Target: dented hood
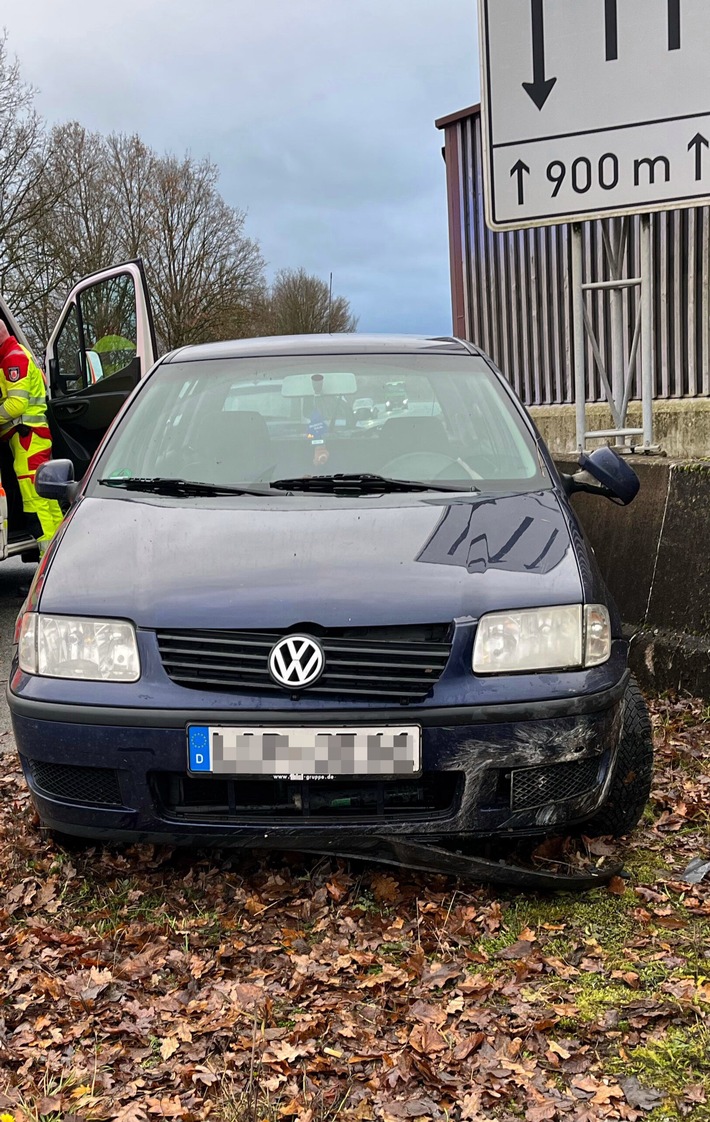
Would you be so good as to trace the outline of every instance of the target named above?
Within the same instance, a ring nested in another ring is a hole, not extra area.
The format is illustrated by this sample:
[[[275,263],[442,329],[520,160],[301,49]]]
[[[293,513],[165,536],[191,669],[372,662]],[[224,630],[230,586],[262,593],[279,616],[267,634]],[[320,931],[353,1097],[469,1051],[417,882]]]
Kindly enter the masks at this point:
[[[48,568],[39,606],[43,612],[127,618],[142,627],[283,628],[308,622],[334,627],[446,622],[458,618],[476,618],[489,610],[581,602],[582,592],[579,566],[566,519],[554,490],[518,495],[402,495],[347,499],[312,497],[181,499],[139,495],[84,498],[75,508]]]

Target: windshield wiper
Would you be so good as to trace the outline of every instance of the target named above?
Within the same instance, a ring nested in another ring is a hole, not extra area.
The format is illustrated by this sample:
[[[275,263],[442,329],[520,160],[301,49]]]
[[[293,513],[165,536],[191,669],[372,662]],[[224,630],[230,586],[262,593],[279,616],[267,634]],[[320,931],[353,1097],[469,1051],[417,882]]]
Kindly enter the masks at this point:
[[[307,476],[275,480],[269,485],[274,489],[315,493],[333,494],[339,496],[408,492],[475,492],[479,490],[472,484],[457,484],[432,481],[403,480],[385,477],[377,474],[362,473],[360,474],[342,474],[315,476]]]
[[[118,477],[114,478],[105,478],[98,481],[101,485],[133,491],[181,497],[197,496],[244,495],[266,496],[270,493],[268,487],[261,489],[238,485],[221,485],[175,478],[161,477],[131,477],[125,478]]]

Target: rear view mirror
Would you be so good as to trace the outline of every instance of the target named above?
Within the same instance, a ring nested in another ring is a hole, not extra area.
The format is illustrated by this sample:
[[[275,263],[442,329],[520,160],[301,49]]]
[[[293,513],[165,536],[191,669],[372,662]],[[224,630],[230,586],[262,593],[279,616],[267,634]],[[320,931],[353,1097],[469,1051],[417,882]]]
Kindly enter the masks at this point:
[[[354,374],[346,372],[319,374],[303,374],[291,375],[284,378],[281,391],[283,397],[289,398],[296,397],[333,396],[348,396],[357,393],[357,382]]]
[[[601,447],[590,453],[580,453],[579,464],[582,470],[571,476],[563,476],[563,484],[568,495],[581,492],[602,495],[624,506],[630,504],[636,496],[640,487],[640,482],[636,473],[625,460],[610,447]]]
[[[39,496],[46,499],[52,499],[62,502],[72,502],[77,489],[74,477],[74,467],[72,461],[67,459],[58,459],[49,461],[38,468],[35,478],[35,488]]]

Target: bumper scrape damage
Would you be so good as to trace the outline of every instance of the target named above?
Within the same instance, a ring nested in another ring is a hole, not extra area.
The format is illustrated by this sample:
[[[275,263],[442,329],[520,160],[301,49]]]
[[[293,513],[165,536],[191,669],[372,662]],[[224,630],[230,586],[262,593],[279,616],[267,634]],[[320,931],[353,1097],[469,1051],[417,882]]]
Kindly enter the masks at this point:
[[[277,848],[368,859],[412,869],[530,887],[583,889],[602,883],[619,872],[618,866],[552,872],[480,856],[481,841],[492,839],[535,839],[580,828],[606,798],[622,722],[626,673],[614,689],[583,700],[595,711],[564,717],[535,717],[536,706],[529,706],[530,720],[513,711],[515,719],[446,725],[446,711],[437,713],[422,730],[423,766],[421,777],[381,781],[329,780],[319,783],[283,779],[201,778],[186,771],[186,720],[178,713],[173,715],[174,728],[104,724],[113,714],[84,711],[82,724],[55,718],[69,706],[49,706],[12,697],[15,733],[24,773],[44,825],[59,833],[114,840],[259,849]],[[269,713],[268,719],[277,725],[284,715]]]

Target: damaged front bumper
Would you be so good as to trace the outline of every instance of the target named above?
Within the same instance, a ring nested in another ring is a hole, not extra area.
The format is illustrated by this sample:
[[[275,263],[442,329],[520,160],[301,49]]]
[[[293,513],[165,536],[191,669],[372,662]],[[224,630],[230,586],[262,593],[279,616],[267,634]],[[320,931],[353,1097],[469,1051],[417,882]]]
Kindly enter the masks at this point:
[[[186,772],[186,725],[194,721],[255,720],[255,714],[85,707],[81,709],[9,695],[15,734],[24,772],[43,824],[63,833],[113,840],[295,848],[352,853],[368,839],[399,839],[428,845],[495,837],[527,837],[569,830],[592,816],[605,799],[619,740],[623,699],[628,679],[626,671],[613,686],[596,693],[552,701],[408,711],[407,718],[422,724],[423,774],[415,778],[314,783],[263,779],[251,781],[226,777],[197,778]],[[327,724],[333,722],[333,712],[310,712],[307,717],[262,710],[258,717],[262,724]],[[402,721],[401,713],[393,711],[377,720]],[[359,714],[348,711],[347,724],[357,724]],[[372,711],[360,719],[373,722]]]

